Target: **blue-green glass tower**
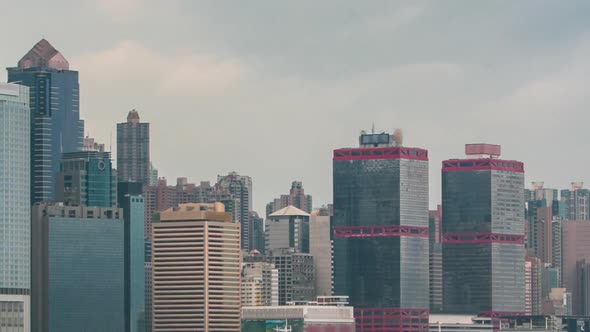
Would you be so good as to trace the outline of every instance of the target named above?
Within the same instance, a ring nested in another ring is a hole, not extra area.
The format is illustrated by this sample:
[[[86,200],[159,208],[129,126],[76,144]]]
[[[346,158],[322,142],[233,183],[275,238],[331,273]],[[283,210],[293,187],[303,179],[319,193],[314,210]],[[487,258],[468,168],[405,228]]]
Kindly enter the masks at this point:
[[[42,39],[19,61],[17,67],[8,68],[8,81],[30,87],[30,147],[31,169],[30,192],[32,203],[44,201],[52,201],[55,197],[55,179],[59,170],[61,154],[65,152],[73,152],[81,149],[83,141],[84,123],[80,120],[79,105],[80,95],[78,77],[78,72],[69,69],[69,62],[47,40]]]
[[[113,170],[109,152],[89,151],[80,151],[82,152],[63,153],[59,171],[56,183],[56,196],[57,200],[63,202],[67,205],[80,206],[109,207],[113,207],[117,205],[116,183],[116,177]]]
[[[29,322],[30,278],[30,172],[29,146],[30,142],[29,123],[30,112],[29,107],[29,91],[27,87],[14,84],[0,84],[0,170],[1,174],[0,179],[0,331],[27,331]]]

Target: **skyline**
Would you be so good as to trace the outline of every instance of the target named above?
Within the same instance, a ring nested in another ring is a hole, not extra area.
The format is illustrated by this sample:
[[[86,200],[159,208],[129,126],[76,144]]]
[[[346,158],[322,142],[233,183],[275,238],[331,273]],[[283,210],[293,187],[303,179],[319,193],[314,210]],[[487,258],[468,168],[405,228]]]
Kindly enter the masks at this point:
[[[457,1],[446,7],[432,2],[407,5],[373,2],[360,9],[353,2],[291,5],[258,1],[236,10],[228,4],[171,2],[164,8],[152,1],[97,1],[100,10],[94,15],[91,1],[76,3],[60,0],[51,4],[21,5],[5,22],[22,30],[6,39],[0,59],[0,66],[11,67],[44,35],[70,62],[72,69],[80,71],[81,113],[91,136],[108,146],[116,144],[116,123],[124,122],[128,111],[136,107],[143,121],[152,123],[152,158],[159,173],[173,183],[176,177],[187,176],[191,182],[212,181],[231,170],[253,178],[255,210],[262,215],[266,203],[286,190],[292,181],[300,180],[318,207],[331,202],[332,149],[357,146],[358,133],[375,122],[377,131],[405,130],[405,146],[430,150],[430,208],[440,203],[440,161],[463,156],[463,143],[485,142],[499,144],[504,148],[503,158],[524,161],[527,187],[531,181],[544,181],[547,188],[566,189],[571,181],[590,181],[584,167],[590,157],[578,152],[590,147],[585,140],[584,109],[590,106],[584,90],[590,70],[586,60],[590,52],[590,23],[584,22],[582,7],[590,6],[583,2],[563,7],[550,2],[525,1],[505,6]],[[67,9],[76,14],[70,24],[52,21],[53,14]],[[26,27],[16,23],[26,13],[35,24]],[[559,157],[547,158],[548,152],[560,151]],[[153,24],[160,13],[164,14],[160,24]],[[296,132],[284,134],[286,124]],[[217,135],[228,135],[222,139],[207,141]],[[549,28],[545,23],[549,19],[557,23]],[[0,81],[6,81],[6,72],[2,70]],[[111,12],[112,7],[128,12]],[[206,154],[207,164],[199,162]]]

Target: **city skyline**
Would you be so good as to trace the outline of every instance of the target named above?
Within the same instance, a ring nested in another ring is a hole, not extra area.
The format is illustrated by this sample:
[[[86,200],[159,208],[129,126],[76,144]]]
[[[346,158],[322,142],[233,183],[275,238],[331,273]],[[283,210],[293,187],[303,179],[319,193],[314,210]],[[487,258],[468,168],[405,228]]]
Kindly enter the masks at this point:
[[[440,160],[462,156],[461,143],[487,141],[505,146],[505,158],[522,160],[527,165],[525,183],[542,179],[551,188],[567,188],[571,181],[590,180],[583,167],[590,157],[577,153],[577,148],[564,145],[560,133],[566,133],[584,149],[586,144],[580,121],[556,121],[559,117],[585,119],[584,109],[588,107],[583,87],[587,84],[588,33],[590,28],[582,13],[590,5],[582,1],[570,6],[524,1],[506,6],[465,2],[446,5],[429,2],[401,5],[375,1],[360,9],[352,2],[295,5],[254,2],[250,7],[268,10],[234,10],[222,4],[203,4],[175,1],[163,5],[137,0],[108,7],[114,1],[71,3],[61,0],[48,4],[20,5],[5,23],[17,27],[19,17],[30,17],[32,24],[5,39],[0,65],[10,68],[44,35],[70,62],[71,68],[80,72],[81,113],[91,135],[104,144],[115,146],[115,123],[120,122],[130,109],[137,108],[144,121],[152,123],[153,159],[162,176],[173,179],[184,175],[195,181],[234,171],[254,178],[254,210],[263,215],[265,203],[296,179],[303,182],[318,206],[331,202],[330,151],[343,146],[355,146],[354,137],[374,121],[379,131],[391,132],[395,128],[405,128],[407,146],[419,146],[430,150],[430,208],[440,202]],[[213,123],[219,118],[228,132],[212,144],[199,144],[205,153],[216,156],[205,165],[190,156],[180,164],[173,161],[176,153],[219,133],[218,125],[202,126],[198,133],[190,129],[202,122]],[[304,129],[303,133],[331,132],[318,141],[316,133],[269,142],[282,134],[285,122]],[[545,158],[546,151],[562,151],[571,157],[567,172],[551,172],[562,165],[561,160]],[[272,167],[260,167],[260,161],[281,148],[291,148],[301,158],[290,161],[287,154],[275,153]],[[70,9],[76,29],[50,19]],[[161,24],[154,24],[155,14],[166,16]],[[242,161],[236,166],[230,160],[238,155]],[[559,24],[546,27],[547,17]],[[254,131],[246,122],[265,130]],[[266,29],[263,23],[273,24],[274,29]],[[1,72],[0,81],[6,81],[6,73]],[[338,126],[329,120],[338,116]],[[154,72],[146,75],[145,68],[152,68]],[[218,25],[228,20],[236,24]],[[171,136],[167,128],[177,128]],[[168,68],[164,74],[157,66]],[[277,43],[277,36],[287,44]]]

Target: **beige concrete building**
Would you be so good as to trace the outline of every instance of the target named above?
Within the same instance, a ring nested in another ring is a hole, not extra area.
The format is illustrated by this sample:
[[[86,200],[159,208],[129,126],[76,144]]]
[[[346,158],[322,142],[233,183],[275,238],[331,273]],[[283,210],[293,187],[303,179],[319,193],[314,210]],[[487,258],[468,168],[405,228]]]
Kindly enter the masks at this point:
[[[160,215],[160,220],[152,223],[152,246],[152,312],[154,332],[172,331],[176,332],[187,331],[219,332],[240,330],[240,280],[241,266],[240,243],[240,225],[232,221],[232,213],[226,213],[222,203],[202,204],[188,203],[163,211]]]
[[[279,273],[273,264],[262,261],[252,261],[248,262],[244,261],[242,265],[241,294],[241,302],[242,306],[274,306],[278,305],[279,293],[278,285]],[[249,256],[259,256],[263,259],[258,252],[256,255]]]
[[[315,279],[316,296],[328,296],[332,295],[333,279],[333,253],[332,242],[330,238],[330,217],[326,209],[313,210],[310,217],[310,253],[313,257],[314,261]]]

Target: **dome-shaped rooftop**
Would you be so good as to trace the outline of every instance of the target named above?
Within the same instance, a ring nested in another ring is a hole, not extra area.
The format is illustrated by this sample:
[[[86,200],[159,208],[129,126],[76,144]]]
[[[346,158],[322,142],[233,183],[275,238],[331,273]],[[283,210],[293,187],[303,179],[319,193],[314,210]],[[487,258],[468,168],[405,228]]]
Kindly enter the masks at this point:
[[[140,119],[138,112],[134,109],[128,113],[127,120],[127,122],[132,123],[139,123]]]

